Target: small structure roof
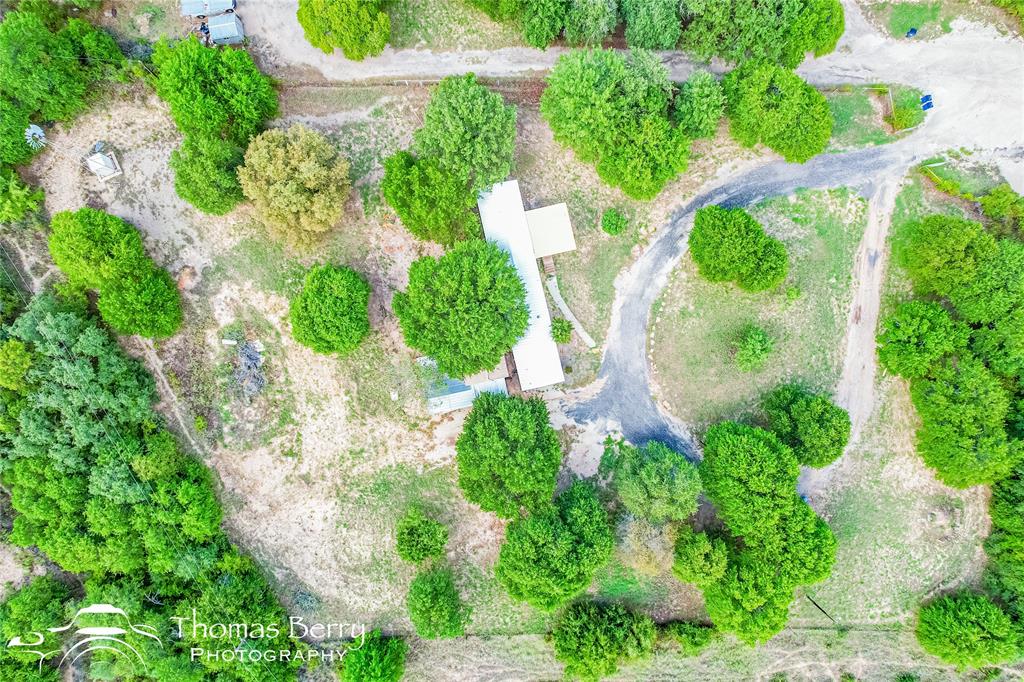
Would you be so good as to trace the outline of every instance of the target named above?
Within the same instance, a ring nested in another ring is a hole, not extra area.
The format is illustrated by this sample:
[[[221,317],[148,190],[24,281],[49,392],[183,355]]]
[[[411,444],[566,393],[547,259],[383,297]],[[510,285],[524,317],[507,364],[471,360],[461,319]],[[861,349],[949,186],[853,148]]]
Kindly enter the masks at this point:
[[[526,332],[512,348],[512,352],[521,388],[531,390],[563,382],[564,376],[557,346],[551,336],[551,319],[539,271],[518,181],[512,180],[497,184],[479,195],[478,204],[485,237],[510,254],[512,261],[524,283],[529,311],[529,324]]]
[[[470,407],[477,396],[486,392],[508,394],[505,378],[508,372],[504,359],[492,372],[483,372],[463,380],[454,379],[443,374],[438,370],[435,361],[428,357],[421,357],[416,361],[425,371],[425,394],[428,412],[432,414],[440,414]]]
[[[577,248],[566,203],[561,203],[526,211],[526,216],[535,256],[541,258],[569,251],[573,251]]]
[[[181,0],[180,5],[180,11],[182,16],[190,16],[194,17],[205,16],[209,16],[226,12],[235,8],[236,4],[235,0]]]
[[[207,21],[211,40],[216,44],[220,45],[241,43],[245,37],[243,26],[235,13],[210,17]]]
[[[104,181],[122,174],[122,170],[113,155],[102,151],[96,151],[86,156],[84,160],[87,168],[99,178]]]

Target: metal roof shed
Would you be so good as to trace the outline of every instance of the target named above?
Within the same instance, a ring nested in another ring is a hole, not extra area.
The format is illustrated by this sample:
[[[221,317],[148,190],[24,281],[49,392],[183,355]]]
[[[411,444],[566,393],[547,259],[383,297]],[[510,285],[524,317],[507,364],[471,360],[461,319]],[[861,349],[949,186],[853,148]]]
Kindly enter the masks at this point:
[[[214,43],[218,45],[237,44],[242,42],[245,36],[243,26],[237,15],[232,13],[211,17],[206,21],[210,32],[210,37]]]
[[[564,376],[557,346],[551,336],[551,321],[518,181],[512,180],[495,185],[478,196],[478,204],[485,237],[510,254],[512,261],[525,285],[530,316],[527,331],[511,349],[522,390],[531,390],[563,382]]]
[[[180,5],[181,16],[187,16],[198,17],[215,15],[234,10],[236,6],[236,0],[181,0]]]
[[[526,216],[534,251],[536,257],[541,258],[575,250],[577,248],[566,203],[561,203],[526,211]]]

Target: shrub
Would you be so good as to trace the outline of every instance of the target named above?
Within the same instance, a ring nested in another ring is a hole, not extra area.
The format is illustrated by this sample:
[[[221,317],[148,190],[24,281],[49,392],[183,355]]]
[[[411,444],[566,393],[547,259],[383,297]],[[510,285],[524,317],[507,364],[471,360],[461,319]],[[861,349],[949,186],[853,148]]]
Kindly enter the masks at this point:
[[[481,241],[461,242],[439,259],[424,257],[412,263],[407,291],[394,294],[393,307],[408,346],[434,357],[440,371],[454,377],[461,377],[495,367],[503,356],[526,331],[529,317],[524,286],[508,255],[493,243]]]
[[[268,130],[253,138],[245,154],[244,164],[238,168],[238,178],[245,196],[254,203],[258,216],[270,229],[271,233],[294,245],[307,245],[319,238],[341,219],[350,187],[348,163],[324,136],[297,124],[285,130],[277,129]]]
[[[686,520],[697,511],[697,499],[701,491],[701,481],[696,467],[683,455],[656,441],[651,441],[641,448],[621,442],[607,446],[614,461],[613,483],[618,496],[624,507],[632,514],[656,523]]]
[[[629,227],[629,222],[625,215],[617,209],[611,208],[602,213],[601,226],[604,232],[611,236],[616,236],[624,232]]]
[[[416,508],[410,508],[399,522],[396,529],[396,550],[401,559],[414,563],[418,563],[428,558],[442,557],[448,540],[448,530],[444,525],[424,515],[422,511]]]
[[[290,319],[295,340],[319,353],[337,353],[344,355],[353,351],[368,334],[370,330],[368,307],[371,288],[362,275],[348,268],[328,265],[318,265],[310,269],[305,276],[302,292],[291,302]]]
[[[530,511],[541,510],[550,504],[554,491],[562,454],[557,434],[549,425],[547,408],[543,401],[536,398],[528,399],[492,393],[483,393],[477,397],[456,444],[459,484],[468,500],[505,518],[518,518],[523,509]]]
[[[979,223],[948,215],[930,215],[908,227],[906,234],[899,237],[894,245],[894,254],[898,263],[907,270],[917,292],[946,297],[968,285],[976,279],[982,262],[996,254],[998,248],[995,238],[985,232]]]
[[[819,56],[832,52],[844,30],[843,8],[838,0],[805,0],[801,2],[734,0],[719,0],[714,3],[707,3],[696,0],[682,0],[682,15],[687,18],[687,26],[682,39],[683,47],[705,61],[716,55],[732,62],[742,62],[748,59],[776,62],[790,68],[798,66],[808,50]]]
[[[435,87],[424,115],[424,125],[414,133],[414,149],[418,156],[434,157],[445,172],[466,180],[473,192],[486,189],[506,178],[511,172],[515,148],[516,111],[514,106],[506,105],[502,97],[477,82],[475,75],[467,74],[463,76],[451,76],[444,79]]]
[[[32,188],[23,183],[17,172],[13,169],[0,166],[0,223],[14,223],[20,221],[39,210],[44,198],[43,190],[36,188]]]
[[[683,656],[696,656],[718,636],[713,626],[705,625],[706,624],[684,621],[671,621],[660,626],[659,637],[671,640],[678,645],[680,652]]]
[[[1015,231],[1020,231],[1024,225],[1024,197],[1014,192],[1009,183],[1001,183],[978,200],[984,215],[993,222],[996,230],[1005,236]],[[1,151],[0,158],[4,158]]]
[[[30,124],[30,113],[28,109],[0,94],[0,164],[19,164],[28,161],[35,152],[27,143],[25,139],[25,132]]]
[[[879,361],[887,371],[909,379],[924,377],[932,366],[944,357],[958,352],[966,347],[970,329],[961,323],[953,320],[947,311],[939,304],[914,300],[902,303],[897,308],[895,312],[882,320],[880,333],[877,340]]]
[[[180,197],[201,211],[213,215],[223,215],[231,211],[244,197],[237,176],[236,169],[243,161],[243,150],[232,142],[213,137],[199,136],[186,136],[181,148],[172,151],[170,165],[175,174],[175,190]]]
[[[918,641],[925,650],[946,662],[962,668],[967,667],[979,668],[1016,659],[1019,655],[1020,634],[1010,617],[986,596],[964,592],[939,598],[922,607],[919,613],[916,633]]]
[[[616,543],[615,550],[615,560],[624,567],[631,569],[640,575],[652,578],[660,577],[664,572],[666,566],[672,565],[676,528],[674,524],[655,524],[643,518],[626,513],[617,516],[615,532]],[[610,572],[618,568],[613,562]],[[605,589],[606,595],[614,591]]]
[[[418,636],[425,639],[450,638],[463,636],[465,626],[469,619],[469,609],[462,602],[456,587],[450,569],[434,568],[419,573],[411,583],[407,599],[409,615]]]
[[[651,656],[656,638],[656,630],[653,621],[645,615],[632,613],[620,605],[583,601],[572,604],[561,614],[552,632],[552,639],[556,658],[565,663],[567,676],[591,680],[614,674],[620,662],[638,660]]]
[[[572,51],[562,56],[548,77],[548,85],[541,98],[541,113],[552,129],[556,140],[572,149],[581,160],[594,163],[601,179],[636,199],[650,199],[657,195],[664,185],[686,169],[690,142],[681,129],[672,125],[668,117],[672,89],[665,67],[650,53],[638,51],[626,56],[610,50]]]
[[[763,329],[751,323],[742,328],[737,338],[732,345],[734,363],[740,371],[747,372],[758,371],[763,367],[774,348],[774,339]]]
[[[19,394],[24,394],[28,392],[29,386],[26,376],[32,365],[32,354],[23,342],[17,339],[10,338],[0,343],[0,387]]]
[[[178,291],[169,274],[156,266],[146,253],[139,234],[130,224],[119,218],[91,208],[82,208],[75,212],[60,212],[53,217],[49,242],[50,252],[55,264],[64,272],[72,286],[83,289],[94,289],[99,292],[98,309],[105,321],[119,333],[161,338],[173,335],[182,323],[182,310]]]
[[[693,584],[701,587],[705,587],[721,580],[727,568],[728,552],[724,542],[718,538],[712,539],[705,533],[695,533],[689,526],[684,526],[679,531],[675,546],[675,554],[673,566],[673,572],[680,581]]]
[[[296,19],[302,27],[307,41],[327,54],[332,54],[335,48],[340,48],[347,59],[359,61],[368,56],[379,55],[386,47],[390,34],[390,18],[385,10],[383,0],[300,0]]]
[[[927,465],[933,468],[941,481],[953,487],[965,488],[980,484],[990,484],[1008,475],[1019,455],[1008,441],[1005,426],[1009,408],[1009,399],[1001,383],[979,360],[968,355],[954,359],[948,359],[933,367],[929,378],[912,380],[911,397],[921,419],[917,434],[917,449]]]
[[[679,15],[680,3],[676,0],[622,0],[621,5],[623,17],[626,25],[625,37],[630,48],[658,50],[669,50],[674,48],[682,32],[681,19]]]
[[[474,212],[477,197],[468,186],[466,180],[458,174],[445,172],[436,158],[430,157],[417,158],[406,151],[399,151],[384,161],[384,175],[381,185],[382,194],[401,219],[405,227],[417,238],[434,241],[449,247],[462,240],[479,237],[482,231],[478,216]]]
[[[825,97],[794,73],[778,66],[762,62],[747,62],[725,76],[723,86],[727,101],[731,133],[742,145],[750,147],[760,142],[782,155],[786,161],[802,163],[825,150],[831,138],[833,119]]]
[[[733,281],[742,289],[753,292],[776,288],[784,280],[788,271],[788,261],[785,246],[778,240],[767,235],[762,226],[742,208],[727,209],[720,206],[710,206],[699,209],[696,213],[693,227],[688,239],[689,249],[701,276],[711,282]]]
[[[564,318],[554,318],[552,321],[551,334],[554,341],[560,344],[567,344],[571,341],[571,337],[573,329],[572,323],[568,320]]]
[[[591,582],[596,572],[610,557],[614,540],[608,518],[592,486],[577,481],[560,495],[555,504],[509,524],[495,569],[496,577],[514,599],[524,601],[537,608],[551,610],[567,602],[582,592]]]
[[[345,653],[340,670],[341,682],[399,682],[404,672],[406,654],[408,646],[401,637],[385,637],[378,629],[367,634],[357,646],[354,642]]]
[[[523,12],[523,0],[466,0],[469,4],[484,12],[492,19],[496,21],[506,21],[519,19]]]
[[[674,114],[676,122],[687,135],[694,139],[714,137],[718,128],[718,124],[725,112],[725,96],[720,83],[709,71],[699,70],[693,73],[682,86],[678,96]]]
[[[545,48],[560,35],[565,24],[568,11],[568,3],[564,0],[522,0],[524,8],[522,19],[524,39],[527,44],[538,48]]]
[[[833,462],[842,455],[850,437],[851,423],[847,411],[834,404],[824,396],[812,394],[796,385],[788,384],[779,387],[765,396],[762,403],[769,427],[783,442],[791,448],[801,464],[813,467],[823,467]]]
[[[618,0],[570,0],[568,12],[565,22],[565,36],[567,41],[572,44],[593,46],[600,45],[604,38],[614,31],[618,20]]]

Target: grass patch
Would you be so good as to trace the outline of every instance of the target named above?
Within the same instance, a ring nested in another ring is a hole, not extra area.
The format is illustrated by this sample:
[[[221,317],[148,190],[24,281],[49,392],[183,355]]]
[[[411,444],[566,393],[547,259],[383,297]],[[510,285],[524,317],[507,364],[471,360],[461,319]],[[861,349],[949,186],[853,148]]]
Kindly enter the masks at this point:
[[[379,333],[373,333],[358,346],[352,354],[338,358],[339,372],[344,378],[348,395],[352,397],[354,411],[357,416],[365,418],[380,417],[409,421],[407,407],[421,413],[424,400],[415,364],[407,354],[393,354],[387,350]]]
[[[848,189],[828,191],[802,191],[791,197],[773,198],[752,209],[769,233],[785,242],[789,256],[790,273],[785,284],[776,291],[751,294],[725,283],[709,283],[698,276],[691,259],[685,257],[657,306],[651,349],[661,395],[675,414],[688,422],[705,425],[724,418],[735,418],[752,412],[762,394],[784,381],[798,380],[817,390],[831,391],[838,378],[850,296],[852,259],[866,224],[866,202]],[[775,339],[775,350],[760,371],[747,373],[736,367],[729,346],[744,325],[757,323]],[[797,286],[800,295],[786,295],[786,288]]]
[[[388,7],[391,23],[390,45],[397,49],[416,48],[442,50],[465,49],[492,49],[522,45],[522,36],[517,26],[500,24],[491,20],[487,15],[459,0],[404,0],[390,3]]]
[[[922,29],[941,24],[942,6],[940,2],[902,2],[891,4],[887,25],[891,34],[896,37],[902,37],[912,28]]]
[[[598,599],[623,603],[633,609],[651,609],[661,602],[669,595],[666,586],[655,578],[643,575],[614,559],[600,569],[595,579]]]
[[[300,291],[306,268],[297,260],[287,253],[281,244],[269,238],[260,226],[258,236],[244,238],[228,251],[216,257],[211,272],[207,277],[213,282],[218,283],[228,279],[237,279],[251,281],[260,289],[290,298]],[[212,285],[211,290],[216,289],[216,285]]]
[[[833,130],[830,148],[835,151],[883,144],[894,139],[885,128],[878,110],[873,100],[874,94],[865,86],[839,88],[826,94],[826,99],[833,117]]]
[[[886,120],[896,132],[915,127],[924,121],[926,113],[922,108],[920,99],[923,95],[922,91],[908,86],[895,85],[891,86],[892,110]]]

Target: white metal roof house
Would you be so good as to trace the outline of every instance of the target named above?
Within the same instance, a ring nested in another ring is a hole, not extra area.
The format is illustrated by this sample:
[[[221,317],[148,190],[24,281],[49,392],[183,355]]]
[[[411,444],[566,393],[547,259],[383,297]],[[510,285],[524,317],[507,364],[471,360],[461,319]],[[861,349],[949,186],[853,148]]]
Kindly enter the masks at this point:
[[[180,5],[181,16],[202,17],[206,17],[233,11],[236,6],[236,0],[181,0]]]
[[[532,390],[560,383],[565,379],[557,347],[551,335],[551,319],[537,262],[538,258],[573,250],[576,246],[566,206],[561,204],[525,211],[518,181],[513,180],[497,184],[479,195],[478,204],[485,237],[510,254],[512,261],[525,285],[530,316],[528,330],[511,349],[520,386],[524,390]]]
[[[213,43],[219,45],[237,44],[243,42],[245,36],[242,24],[236,14],[232,13],[211,17],[206,21],[209,31],[209,36]]]
[[[432,414],[440,414],[471,407],[475,398],[482,393],[489,392],[508,394],[506,381],[509,371],[504,359],[492,370],[482,372],[460,380],[446,376],[439,371],[435,361],[428,357],[422,357],[417,360],[424,373],[424,385],[428,412]]]

